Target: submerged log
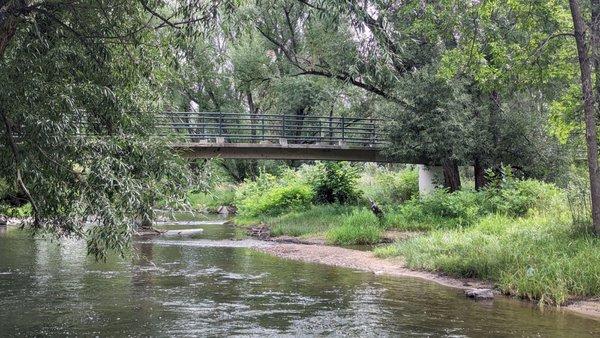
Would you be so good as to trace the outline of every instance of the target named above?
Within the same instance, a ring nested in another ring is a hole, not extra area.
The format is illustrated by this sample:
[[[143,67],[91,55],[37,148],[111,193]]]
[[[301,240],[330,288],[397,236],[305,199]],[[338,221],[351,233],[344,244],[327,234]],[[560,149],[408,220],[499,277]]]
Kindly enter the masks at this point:
[[[202,234],[204,230],[199,228],[200,229],[188,229],[172,230],[168,230],[162,233],[161,236],[168,237],[188,237],[196,235]]]

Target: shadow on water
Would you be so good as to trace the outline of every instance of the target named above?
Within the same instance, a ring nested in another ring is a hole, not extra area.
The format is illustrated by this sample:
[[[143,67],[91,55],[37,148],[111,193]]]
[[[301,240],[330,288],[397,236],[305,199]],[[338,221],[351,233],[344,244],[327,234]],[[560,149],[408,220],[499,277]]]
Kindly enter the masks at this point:
[[[66,240],[59,244],[33,239],[18,231],[7,230],[0,238],[0,333],[10,335],[100,335],[107,336],[140,335],[162,336],[177,335],[305,335],[345,334],[361,336],[388,335],[469,336],[480,337],[509,335],[567,337],[600,335],[600,322],[556,311],[541,312],[536,308],[505,299],[485,303],[468,300],[457,291],[411,278],[391,278],[340,268],[283,260],[256,252],[246,246],[252,246],[254,242],[244,242],[240,245],[229,239],[231,229],[225,226],[206,230],[205,238],[186,240],[158,240],[133,243],[134,254],[128,260],[113,256],[106,263],[99,263],[86,256],[85,243]]]

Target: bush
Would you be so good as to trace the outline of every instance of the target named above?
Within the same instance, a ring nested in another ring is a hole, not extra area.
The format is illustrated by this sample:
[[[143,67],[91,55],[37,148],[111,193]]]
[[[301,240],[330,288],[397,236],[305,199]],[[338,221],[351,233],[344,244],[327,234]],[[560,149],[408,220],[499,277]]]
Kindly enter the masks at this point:
[[[319,172],[312,180],[312,185],[315,192],[315,202],[323,204],[330,203],[338,203],[343,204],[355,202],[360,198],[361,193],[357,188],[357,181],[359,177],[357,170],[346,162],[322,162],[317,164]]]
[[[188,200],[191,206],[196,209],[205,209],[207,208],[212,209],[216,208],[220,206],[234,205],[235,195],[235,191],[232,186],[226,185],[222,186],[217,186],[212,190],[208,192],[195,191],[188,194]]]
[[[380,242],[382,230],[378,226],[379,222],[377,218],[370,210],[364,209],[360,209],[344,217],[341,226],[329,230],[326,235],[327,242],[331,244],[342,245],[359,245],[374,244]]]
[[[290,182],[286,185],[276,185],[263,191],[259,191],[256,195],[248,195],[237,202],[238,210],[241,217],[256,217],[261,215],[274,216],[290,210],[301,210],[309,207],[314,197],[314,193],[310,186],[300,182]]]
[[[32,216],[32,210],[31,205],[28,203],[19,207],[15,207],[7,205],[0,205],[0,215],[4,215],[9,217],[13,217],[20,218]]]
[[[420,199],[413,199],[386,215],[386,223],[392,227],[409,230],[428,230],[444,228],[452,228],[469,226],[475,223],[482,217],[492,214],[500,214],[515,217],[525,216],[530,210],[565,210],[564,193],[554,185],[534,180],[522,180],[508,179],[499,186],[493,185],[479,192],[471,190],[463,190],[451,193],[441,189],[435,191],[431,194]]]
[[[397,172],[379,168],[365,175],[361,179],[362,188],[367,196],[371,198],[378,203],[386,205],[395,205],[403,203],[417,197],[419,193],[418,180],[418,171],[414,169],[405,169]]]
[[[390,227],[398,228],[408,230],[428,230],[440,228],[451,228],[468,226],[474,223],[478,218],[480,214],[480,209],[478,201],[478,195],[475,191],[465,190],[449,193],[445,190],[440,189],[435,191],[431,194],[420,199],[414,199],[407,202],[398,209],[391,212],[386,216],[386,224]]]
[[[278,180],[276,176],[266,173],[262,173],[254,180],[247,179],[236,188],[235,195],[235,199],[236,205],[242,204],[245,199],[252,199],[263,194],[266,191],[274,187],[278,184]]]
[[[481,197],[482,207],[488,213],[500,213],[512,216],[524,216],[529,210],[534,209],[554,208],[559,207],[564,203],[564,194],[555,185],[535,180],[519,180],[509,179],[499,186],[493,185],[481,192]]]
[[[468,225],[474,222],[479,214],[478,197],[474,191],[468,190],[463,190],[449,193],[444,190],[438,190],[420,201],[423,214],[428,214],[444,218],[455,219],[458,226]]]

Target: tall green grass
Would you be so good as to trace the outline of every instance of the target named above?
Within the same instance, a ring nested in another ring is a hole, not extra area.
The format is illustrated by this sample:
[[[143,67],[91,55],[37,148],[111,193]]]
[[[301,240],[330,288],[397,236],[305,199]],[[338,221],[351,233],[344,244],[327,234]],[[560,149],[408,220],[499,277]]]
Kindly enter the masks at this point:
[[[443,272],[453,276],[478,278],[495,282],[502,292],[538,301],[542,304],[562,304],[572,297],[600,296],[600,239],[585,232],[577,231],[572,227],[568,213],[562,211],[549,213],[535,212],[523,218],[514,218],[504,215],[489,215],[468,228],[449,230],[435,230],[427,235],[375,250],[376,255],[384,257],[402,255],[410,268]]]
[[[327,242],[330,244],[341,245],[361,245],[374,244],[380,242],[381,240],[382,229],[380,228],[379,221],[371,211],[367,209],[358,209],[349,214],[345,215],[342,220],[342,224],[329,230],[326,235]]]
[[[303,236],[313,234],[325,233],[332,228],[339,225],[341,221],[352,209],[352,207],[333,204],[329,205],[323,205],[315,206],[303,212],[297,211],[275,218],[266,221],[272,228],[272,234],[276,236],[280,235],[299,236]]]
[[[388,206],[392,206],[400,204],[417,197],[419,192],[418,183],[418,171],[412,167],[406,169],[395,171],[386,169],[382,167],[376,166],[374,167],[368,167],[361,176],[359,182],[359,187],[363,192],[365,196],[372,199],[381,205]]]
[[[410,268],[441,272],[458,277],[471,277],[493,281],[502,292],[538,301],[542,304],[560,305],[574,297],[588,297],[600,295],[600,240],[581,227],[573,226],[573,220],[564,192],[552,185],[537,181],[526,180],[522,181],[510,181],[477,193],[467,191],[456,194],[446,194],[440,192],[419,201],[413,201],[398,211],[396,218],[388,221],[401,228],[423,228],[431,231],[426,235],[374,250],[380,257],[402,256]]]
[[[293,211],[277,216],[266,216],[249,218],[245,217],[236,217],[236,223],[240,225],[255,224],[261,222],[270,225],[272,236],[280,236],[284,235],[297,237],[315,235],[325,235],[327,242],[331,244],[342,245],[351,245],[372,244],[380,242],[382,230],[378,220],[371,211],[365,208],[358,209],[354,206],[334,204],[312,206],[308,210]]]

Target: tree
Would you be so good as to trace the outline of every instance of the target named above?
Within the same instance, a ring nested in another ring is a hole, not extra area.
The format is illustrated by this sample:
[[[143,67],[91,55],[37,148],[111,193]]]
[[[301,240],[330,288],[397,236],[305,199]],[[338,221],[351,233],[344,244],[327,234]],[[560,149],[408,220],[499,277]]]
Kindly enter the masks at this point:
[[[33,208],[31,228],[37,232],[47,232],[57,236],[74,236],[87,238],[88,252],[102,259],[109,248],[123,252],[129,242],[135,219],[148,217],[153,203],[158,200],[170,201],[178,200],[187,181],[181,161],[173,157],[163,141],[154,138],[154,113],[167,108],[169,104],[164,87],[177,61],[165,46],[178,41],[193,33],[189,23],[205,20],[206,5],[196,3],[165,5],[156,1],[140,1],[121,3],[93,0],[70,1],[3,1],[0,5],[0,140],[4,145],[0,150],[0,178],[16,183]]]
[[[592,37],[590,41],[586,36],[586,26],[580,5],[577,0],[569,0],[573,23],[575,39],[577,47],[579,66],[580,64],[581,87],[583,99],[583,108],[585,117],[588,171],[589,171],[591,195],[592,219],[594,230],[600,236],[600,174],[598,162],[597,117],[597,97],[594,92],[592,81],[592,59],[589,54],[591,49],[594,53],[593,55],[596,66],[598,65],[598,54],[595,53],[600,47],[600,39],[598,27],[600,23],[596,22],[592,22]],[[596,14],[600,9],[599,4],[596,0],[592,0],[592,12]]]

